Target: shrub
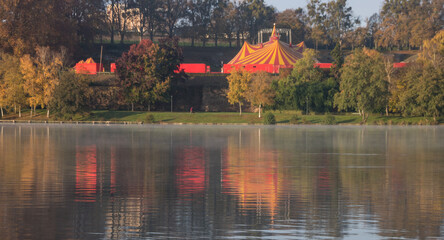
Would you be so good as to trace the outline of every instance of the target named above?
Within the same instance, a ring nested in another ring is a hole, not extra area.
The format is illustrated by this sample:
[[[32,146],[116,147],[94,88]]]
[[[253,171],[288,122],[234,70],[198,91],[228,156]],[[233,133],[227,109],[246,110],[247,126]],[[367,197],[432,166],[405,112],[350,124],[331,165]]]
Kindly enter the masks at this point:
[[[302,124],[310,124],[311,123],[306,117],[302,117],[301,122],[302,120]]]
[[[293,115],[290,119],[290,124],[298,124],[300,117],[297,115]]]
[[[269,112],[265,114],[264,119],[264,124],[267,125],[272,125],[276,124],[276,122],[275,115]]]
[[[146,122],[149,123],[154,123],[155,122],[155,118],[153,114],[150,114],[146,115]]]
[[[324,119],[323,123],[327,125],[332,125],[336,124],[336,120],[335,116],[331,115],[326,115]]]
[[[89,92],[89,88],[88,83],[86,78],[73,72],[69,71],[66,71],[61,73],[59,81],[59,84],[55,87],[52,100],[49,104],[51,111],[55,112],[56,117],[62,119],[71,120],[75,114],[81,114],[88,110]]]

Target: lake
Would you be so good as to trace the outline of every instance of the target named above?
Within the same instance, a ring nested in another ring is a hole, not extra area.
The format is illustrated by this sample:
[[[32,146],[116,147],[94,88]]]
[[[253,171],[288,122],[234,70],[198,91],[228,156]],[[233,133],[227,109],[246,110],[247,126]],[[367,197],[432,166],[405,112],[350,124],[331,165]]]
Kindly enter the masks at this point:
[[[0,125],[0,238],[6,240],[21,239],[296,239],[444,239],[444,127],[288,126],[156,126],[26,125]]]

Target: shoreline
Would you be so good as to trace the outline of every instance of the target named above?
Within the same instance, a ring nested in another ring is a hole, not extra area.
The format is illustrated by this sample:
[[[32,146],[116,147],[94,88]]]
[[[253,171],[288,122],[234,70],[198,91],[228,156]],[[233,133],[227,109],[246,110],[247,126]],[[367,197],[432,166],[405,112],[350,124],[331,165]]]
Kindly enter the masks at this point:
[[[365,124],[349,123],[329,124],[331,125],[325,124],[316,123],[308,124],[299,124],[281,123],[277,123],[273,125],[269,125],[261,123],[179,123],[157,122],[149,123],[145,122],[131,121],[57,121],[53,120],[49,121],[39,120],[0,120],[0,124],[36,124],[59,125],[95,125],[99,126],[120,125],[150,125],[173,126],[184,126],[188,125],[193,126],[401,126],[399,127],[406,126],[418,127],[425,126],[444,126],[442,123],[433,125],[434,124],[368,124],[370,123]]]

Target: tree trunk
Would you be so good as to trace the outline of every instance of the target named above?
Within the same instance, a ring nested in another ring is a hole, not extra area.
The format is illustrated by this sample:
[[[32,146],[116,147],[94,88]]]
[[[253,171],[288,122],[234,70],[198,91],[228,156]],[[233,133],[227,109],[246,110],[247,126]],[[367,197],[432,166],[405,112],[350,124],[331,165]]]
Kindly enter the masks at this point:
[[[124,44],[124,38],[125,34],[126,33],[122,32],[120,34],[120,44]]]
[[[19,114],[19,118],[21,118],[21,106],[18,107]]]
[[[33,116],[33,108],[31,105],[30,110],[30,118],[34,117]]]
[[[47,118],[51,117],[50,116],[50,111],[48,107],[47,109]]]
[[[17,107],[15,103],[14,104],[14,114],[17,114]]]
[[[261,118],[261,106],[263,105],[259,104],[259,118]]]
[[[219,46],[218,45],[218,36],[216,32],[215,34],[215,47]]]
[[[131,103],[131,111],[134,112],[134,103]]]
[[[0,107],[1,114],[1,118],[5,117],[4,116],[3,107]]]
[[[242,106],[241,102],[239,102],[240,114],[241,116],[242,114]]]
[[[241,47],[240,46],[240,35],[239,30],[236,34],[237,41],[236,39],[237,48]]]
[[[148,107],[148,112],[152,111],[151,110],[151,104],[149,102]]]
[[[389,108],[390,107],[386,106],[386,115],[388,118],[389,114]]]

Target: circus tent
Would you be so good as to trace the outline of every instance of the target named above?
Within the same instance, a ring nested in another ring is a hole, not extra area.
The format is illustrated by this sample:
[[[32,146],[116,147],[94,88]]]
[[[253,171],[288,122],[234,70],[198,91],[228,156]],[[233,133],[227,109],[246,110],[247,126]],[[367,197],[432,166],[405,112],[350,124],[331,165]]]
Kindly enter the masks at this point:
[[[303,57],[302,53],[306,49],[304,42],[294,46],[283,42],[279,40],[279,36],[276,32],[276,28],[274,26],[272,34],[268,42],[255,45],[251,45],[246,41],[239,52],[231,61],[224,65],[224,73],[230,73],[234,69],[244,68],[248,71],[254,72],[259,71],[266,71],[270,73],[279,73],[280,68],[292,68],[297,61]]]

